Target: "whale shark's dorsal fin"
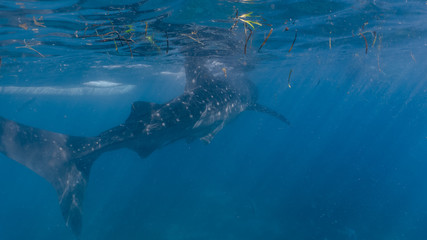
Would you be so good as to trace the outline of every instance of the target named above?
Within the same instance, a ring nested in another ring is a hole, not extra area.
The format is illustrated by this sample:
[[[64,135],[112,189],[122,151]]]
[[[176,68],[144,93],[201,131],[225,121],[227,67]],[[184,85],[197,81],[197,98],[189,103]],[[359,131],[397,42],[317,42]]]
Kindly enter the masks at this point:
[[[129,116],[126,121],[126,123],[130,123],[128,122],[143,120],[141,121],[147,122],[149,121],[152,113],[157,110],[163,105],[161,104],[154,103],[142,101],[137,101],[132,104],[131,108],[131,112]]]
[[[137,101],[132,104],[131,108],[131,112],[129,116],[126,121],[126,123],[139,122],[146,123],[150,123],[152,114],[163,106],[163,104],[159,104],[150,102],[142,101]],[[159,145],[153,145],[143,142],[143,143],[131,146],[129,148],[136,152],[141,158],[145,158],[151,154]]]

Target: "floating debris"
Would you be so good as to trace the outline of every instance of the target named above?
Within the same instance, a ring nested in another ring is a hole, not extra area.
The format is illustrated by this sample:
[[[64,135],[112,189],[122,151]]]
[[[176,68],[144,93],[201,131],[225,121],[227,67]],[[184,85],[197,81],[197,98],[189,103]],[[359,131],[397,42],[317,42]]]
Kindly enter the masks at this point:
[[[223,68],[222,69],[222,70],[224,73],[225,78],[227,78],[227,72],[225,67]]]
[[[18,26],[24,29],[24,30],[28,30],[28,26],[25,22],[24,24],[19,24]]]
[[[146,21],[145,23],[145,38],[147,35],[148,28],[148,24]]]
[[[246,39],[244,47],[244,53],[246,56],[247,45],[248,41],[250,38],[252,34],[252,30],[248,28],[250,32],[248,37]]]
[[[260,51],[262,47],[263,47],[270,36],[273,30],[273,28],[271,28],[269,33],[265,39],[260,47],[259,47],[258,51]]]
[[[368,50],[368,45],[366,37],[362,34],[364,33],[358,33],[364,38],[365,44],[365,54],[367,54]]]
[[[36,52],[37,53],[42,57],[44,58],[45,56],[38,51],[33,48],[31,48],[33,47],[27,44],[25,38],[24,41],[25,46],[19,46],[15,48],[26,48]]]
[[[155,43],[154,38],[154,33],[153,36],[148,36],[144,38],[154,47],[157,47],[155,48],[159,51],[161,51],[160,47]]]
[[[363,24],[362,29],[363,31],[364,29],[364,27],[370,23],[367,21]]]
[[[129,34],[136,31],[135,30],[135,28],[134,30],[133,25],[127,25],[128,29],[124,32]]]
[[[331,50],[331,37],[329,37],[329,47]]]
[[[238,21],[239,20],[245,23],[246,23],[252,27],[254,30],[255,28],[253,24],[255,24],[259,26],[262,26],[262,24],[256,21],[248,20],[244,18],[250,17],[254,17],[252,15],[253,12],[249,12],[251,13],[244,14],[238,17]]]
[[[231,30],[235,29],[234,28],[237,24],[239,20],[238,19],[238,9],[236,9],[236,12],[235,21],[231,28],[229,29]]]
[[[282,30],[282,32],[287,31],[289,31],[289,27],[287,25],[284,30]],[[287,19],[284,23],[284,25],[286,25],[288,24],[288,20]],[[290,20],[292,23],[293,25],[295,22],[295,21],[294,19],[293,23],[291,18]]]
[[[373,48],[376,42],[377,36],[376,31],[372,31],[374,32],[370,32],[373,34],[374,38],[372,45]]]
[[[128,47],[132,58],[133,58],[133,52],[130,43],[134,43],[136,42],[132,39],[133,35],[132,31],[134,31],[133,27],[132,25],[128,25],[128,31],[125,31],[125,34],[131,35],[127,38],[123,36],[125,35],[121,35],[118,31],[114,30],[114,27],[113,25],[112,28],[113,31],[108,32],[104,34],[100,35],[96,29],[95,28],[96,36],[99,37],[100,37],[102,42],[113,41],[115,46],[115,49],[118,53],[118,48],[116,40],[120,42],[123,47],[123,42],[125,42]]]
[[[201,41],[195,38],[188,34],[182,34],[180,35],[185,36],[195,41],[200,44],[204,45]]]
[[[297,29],[295,32],[295,36],[291,46],[288,52],[290,53],[293,47],[297,37]]]
[[[46,27],[42,21],[43,21],[43,16],[41,16],[37,21],[34,15],[33,17],[33,21],[35,25],[42,27]]]
[[[291,88],[290,81],[292,72],[292,68],[289,73],[288,80],[288,87]]]
[[[253,28],[251,29],[255,29],[255,27],[254,25],[262,26],[263,25],[259,22],[254,20],[250,20],[247,18],[255,18],[260,16],[252,16],[253,12],[251,12],[238,16],[238,11],[236,8],[236,14],[235,21],[233,25],[230,29],[231,31],[237,24],[239,20],[245,24],[247,24]]]

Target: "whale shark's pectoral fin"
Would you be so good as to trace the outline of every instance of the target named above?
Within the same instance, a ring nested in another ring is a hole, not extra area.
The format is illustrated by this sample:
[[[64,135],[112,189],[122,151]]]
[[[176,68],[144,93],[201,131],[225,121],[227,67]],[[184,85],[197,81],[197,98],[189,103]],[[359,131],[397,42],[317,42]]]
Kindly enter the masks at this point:
[[[162,107],[162,104],[153,103],[149,102],[141,101],[137,101],[132,104],[131,108],[131,112],[127,120],[126,119],[126,123],[137,121],[142,121],[147,122],[150,120],[151,116],[152,113]]]
[[[62,178],[60,178],[57,180],[63,184],[54,186],[57,191],[60,208],[65,221],[67,227],[69,227],[76,236],[80,235],[82,227],[82,217],[83,209],[82,211],[85,190],[87,186],[90,168],[83,171],[74,165],[67,167],[67,174]]]
[[[245,110],[249,110],[266,113],[272,116],[289,125],[290,125],[290,123],[287,119],[286,117],[285,117],[281,114],[271,109],[266,106],[259,104],[256,103],[251,105]]]
[[[207,144],[210,144],[213,139],[218,132],[223,129],[225,123],[223,122],[218,126],[211,132],[205,136],[200,138],[200,140]]]

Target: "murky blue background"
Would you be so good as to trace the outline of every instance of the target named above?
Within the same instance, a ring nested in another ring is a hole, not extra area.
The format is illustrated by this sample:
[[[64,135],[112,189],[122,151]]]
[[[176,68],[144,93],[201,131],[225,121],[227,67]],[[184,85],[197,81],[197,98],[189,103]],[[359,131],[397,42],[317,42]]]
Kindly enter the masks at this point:
[[[425,1],[179,1],[16,1],[2,0],[0,4],[0,116],[26,124],[71,135],[91,136],[123,122],[128,116],[131,103],[138,100],[164,102],[182,93],[185,82],[182,57],[172,37],[168,48],[166,34],[149,26],[158,19],[168,23],[229,28],[233,25],[236,8],[240,14],[253,12],[253,20],[262,22],[263,26],[256,26],[247,54],[254,66],[248,74],[259,89],[259,101],[285,115],[292,122],[290,127],[267,115],[254,112],[245,112],[221,131],[209,146],[198,141],[190,144],[180,141],[156,151],[146,159],[140,159],[135,152],[125,149],[103,154],[93,167],[85,200],[82,239],[220,239],[407,240],[427,239],[427,45],[426,32],[427,6]],[[1,155],[0,160],[0,239],[74,239],[72,233],[66,228],[58,206],[56,193],[49,183],[23,166]],[[140,36],[131,44],[100,40],[95,31],[106,33],[114,28],[118,31],[132,30]],[[97,93],[84,82],[109,81],[132,87],[121,92],[112,87]],[[260,52],[256,51],[272,27],[274,31]],[[243,26],[240,21],[234,32],[243,34]],[[151,41],[143,36],[146,24]],[[296,30],[298,34],[291,52],[290,48]]]

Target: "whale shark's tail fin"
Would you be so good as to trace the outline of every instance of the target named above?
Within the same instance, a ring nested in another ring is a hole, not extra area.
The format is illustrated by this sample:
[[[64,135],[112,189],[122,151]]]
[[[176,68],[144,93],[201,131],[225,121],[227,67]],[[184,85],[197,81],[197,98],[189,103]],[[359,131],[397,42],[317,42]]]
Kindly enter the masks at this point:
[[[82,205],[91,167],[94,161],[99,155],[92,144],[97,141],[93,138],[75,137],[26,126],[0,117],[0,152],[4,154],[8,157],[24,165],[50,182],[57,191],[61,210],[67,226],[70,228],[75,235],[79,235],[82,227]]]

